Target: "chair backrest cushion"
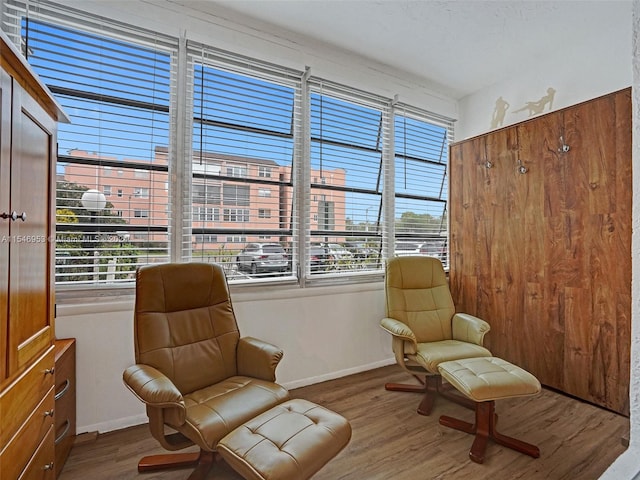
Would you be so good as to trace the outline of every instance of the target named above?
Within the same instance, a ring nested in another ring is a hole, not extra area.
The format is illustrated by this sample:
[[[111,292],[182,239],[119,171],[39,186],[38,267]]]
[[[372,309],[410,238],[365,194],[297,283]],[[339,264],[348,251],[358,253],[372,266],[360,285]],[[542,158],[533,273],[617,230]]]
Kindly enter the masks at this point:
[[[172,380],[181,393],[186,394],[221,381],[237,373],[236,348],[239,338],[239,333],[226,279],[222,268],[217,265],[201,263],[172,263],[139,267],[137,272],[134,320],[135,352],[136,362],[153,366]]]
[[[439,259],[425,256],[402,256],[387,260],[385,281],[386,301],[386,311],[387,317],[394,318],[408,325],[415,335],[418,343],[452,339],[452,328],[451,319],[455,312],[455,307],[450,292],[446,276],[442,264]]]

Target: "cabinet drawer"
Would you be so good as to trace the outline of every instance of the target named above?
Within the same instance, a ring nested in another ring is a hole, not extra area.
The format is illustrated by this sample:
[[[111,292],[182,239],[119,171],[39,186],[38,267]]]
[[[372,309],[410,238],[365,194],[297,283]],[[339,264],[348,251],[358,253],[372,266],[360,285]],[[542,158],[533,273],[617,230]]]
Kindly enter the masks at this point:
[[[25,469],[17,480],[55,480],[54,449],[54,430],[52,426],[49,430],[43,441],[38,448]]]
[[[6,445],[54,385],[54,351],[52,347],[44,354],[0,395],[0,415],[2,422],[0,437],[0,445]]]
[[[69,389],[64,391],[68,394],[58,398],[55,402],[55,418],[56,440],[56,445],[60,443],[63,437],[73,437],[75,434],[75,393],[69,386]]]
[[[76,410],[75,339],[60,339],[55,341],[55,459],[56,477],[60,473],[69,454],[74,442],[76,426]]]
[[[0,478],[7,479],[14,479],[18,477],[29,461],[36,449],[53,425],[54,405],[54,396],[53,389],[51,389],[21,427],[15,436],[4,449],[1,454],[0,467]]]

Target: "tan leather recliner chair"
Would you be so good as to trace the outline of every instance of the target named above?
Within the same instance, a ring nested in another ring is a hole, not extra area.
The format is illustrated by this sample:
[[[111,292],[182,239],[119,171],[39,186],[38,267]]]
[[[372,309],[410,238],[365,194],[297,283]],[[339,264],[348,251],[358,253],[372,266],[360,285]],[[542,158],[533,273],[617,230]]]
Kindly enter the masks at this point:
[[[289,395],[285,388],[275,383],[275,370],[283,354],[279,348],[250,337],[240,337],[225,275],[220,266],[201,263],[146,265],[137,270],[134,327],[136,364],[125,370],[123,378],[128,388],[145,404],[152,434],[167,450],[177,450],[196,444],[200,449],[200,453],[148,456],[139,461],[138,470],[142,471],[193,465],[197,467],[189,479],[204,478],[211,467],[217,443],[228,433],[240,425],[286,400]],[[171,427],[176,432],[165,435],[165,426]]]
[[[469,406],[470,402],[451,388],[443,387],[437,366],[441,362],[466,358],[491,356],[491,352],[482,346],[484,337],[491,328],[487,322],[471,315],[456,312],[442,264],[439,259],[425,256],[405,256],[388,259],[386,266],[385,286],[386,298],[386,318],[382,319],[381,326],[392,335],[392,347],[397,363],[419,381],[421,385],[385,384],[386,390],[420,392],[426,393],[417,411],[423,415],[430,415],[435,395],[439,393],[456,402]]]

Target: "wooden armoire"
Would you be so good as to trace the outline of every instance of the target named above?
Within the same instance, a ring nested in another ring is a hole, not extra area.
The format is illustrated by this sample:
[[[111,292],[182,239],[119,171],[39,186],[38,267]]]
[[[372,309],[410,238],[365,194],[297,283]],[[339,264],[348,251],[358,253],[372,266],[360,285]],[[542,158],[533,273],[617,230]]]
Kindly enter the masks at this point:
[[[493,354],[529,370],[545,385],[625,415],[629,415],[631,283],[631,213],[632,203],[631,144],[632,138],[631,89],[627,89],[450,145],[450,228],[451,240],[450,279],[453,296],[459,310],[479,316],[492,324],[486,342]]]
[[[53,479],[55,475],[54,454],[54,273],[54,217],[56,137],[56,122],[67,120],[60,107],[5,35],[0,32],[0,479]]]

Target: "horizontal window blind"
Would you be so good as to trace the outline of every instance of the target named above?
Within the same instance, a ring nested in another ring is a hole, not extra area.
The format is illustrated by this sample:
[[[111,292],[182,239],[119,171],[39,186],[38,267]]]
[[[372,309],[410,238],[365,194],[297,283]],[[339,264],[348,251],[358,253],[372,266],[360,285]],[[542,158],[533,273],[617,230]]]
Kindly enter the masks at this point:
[[[383,152],[389,148],[389,113],[388,100],[320,79],[310,78],[310,173],[308,193],[308,205],[310,212],[309,242],[307,271],[310,277],[325,275],[350,275],[382,271],[382,228]]]
[[[452,138],[453,130],[451,121],[408,106],[399,104],[394,107],[394,126],[395,140],[394,144],[395,190],[395,236],[394,255],[426,255],[438,257],[448,267],[447,186],[447,171],[449,144]]]
[[[58,138],[57,193],[56,283],[61,288],[132,285],[136,266],[169,261],[202,261],[222,264],[231,283],[358,281],[382,275],[385,256],[413,254],[438,256],[447,264],[447,154],[453,131],[453,121],[402,103],[298,71],[194,42],[130,26],[45,0],[6,0],[2,6],[2,26],[71,117],[71,123],[60,125]]]
[[[294,181],[296,164],[296,135],[300,122],[301,73],[238,56],[203,45],[189,44],[189,50],[194,59],[193,84],[193,156],[191,164],[192,188],[190,198],[185,199],[192,207],[192,223],[183,233],[192,243],[193,259],[213,260],[223,265],[231,282],[283,280],[294,277],[297,271],[295,240],[295,226],[297,222],[296,197]]]
[[[168,167],[171,60],[178,42],[164,36],[127,27],[45,2],[11,2],[12,15],[4,16],[4,22],[19,21],[19,40],[23,54],[71,117],[71,124],[59,124],[56,207],[56,281],[58,285],[94,285],[132,282],[136,266],[164,261],[168,260],[168,226],[170,221]]]

